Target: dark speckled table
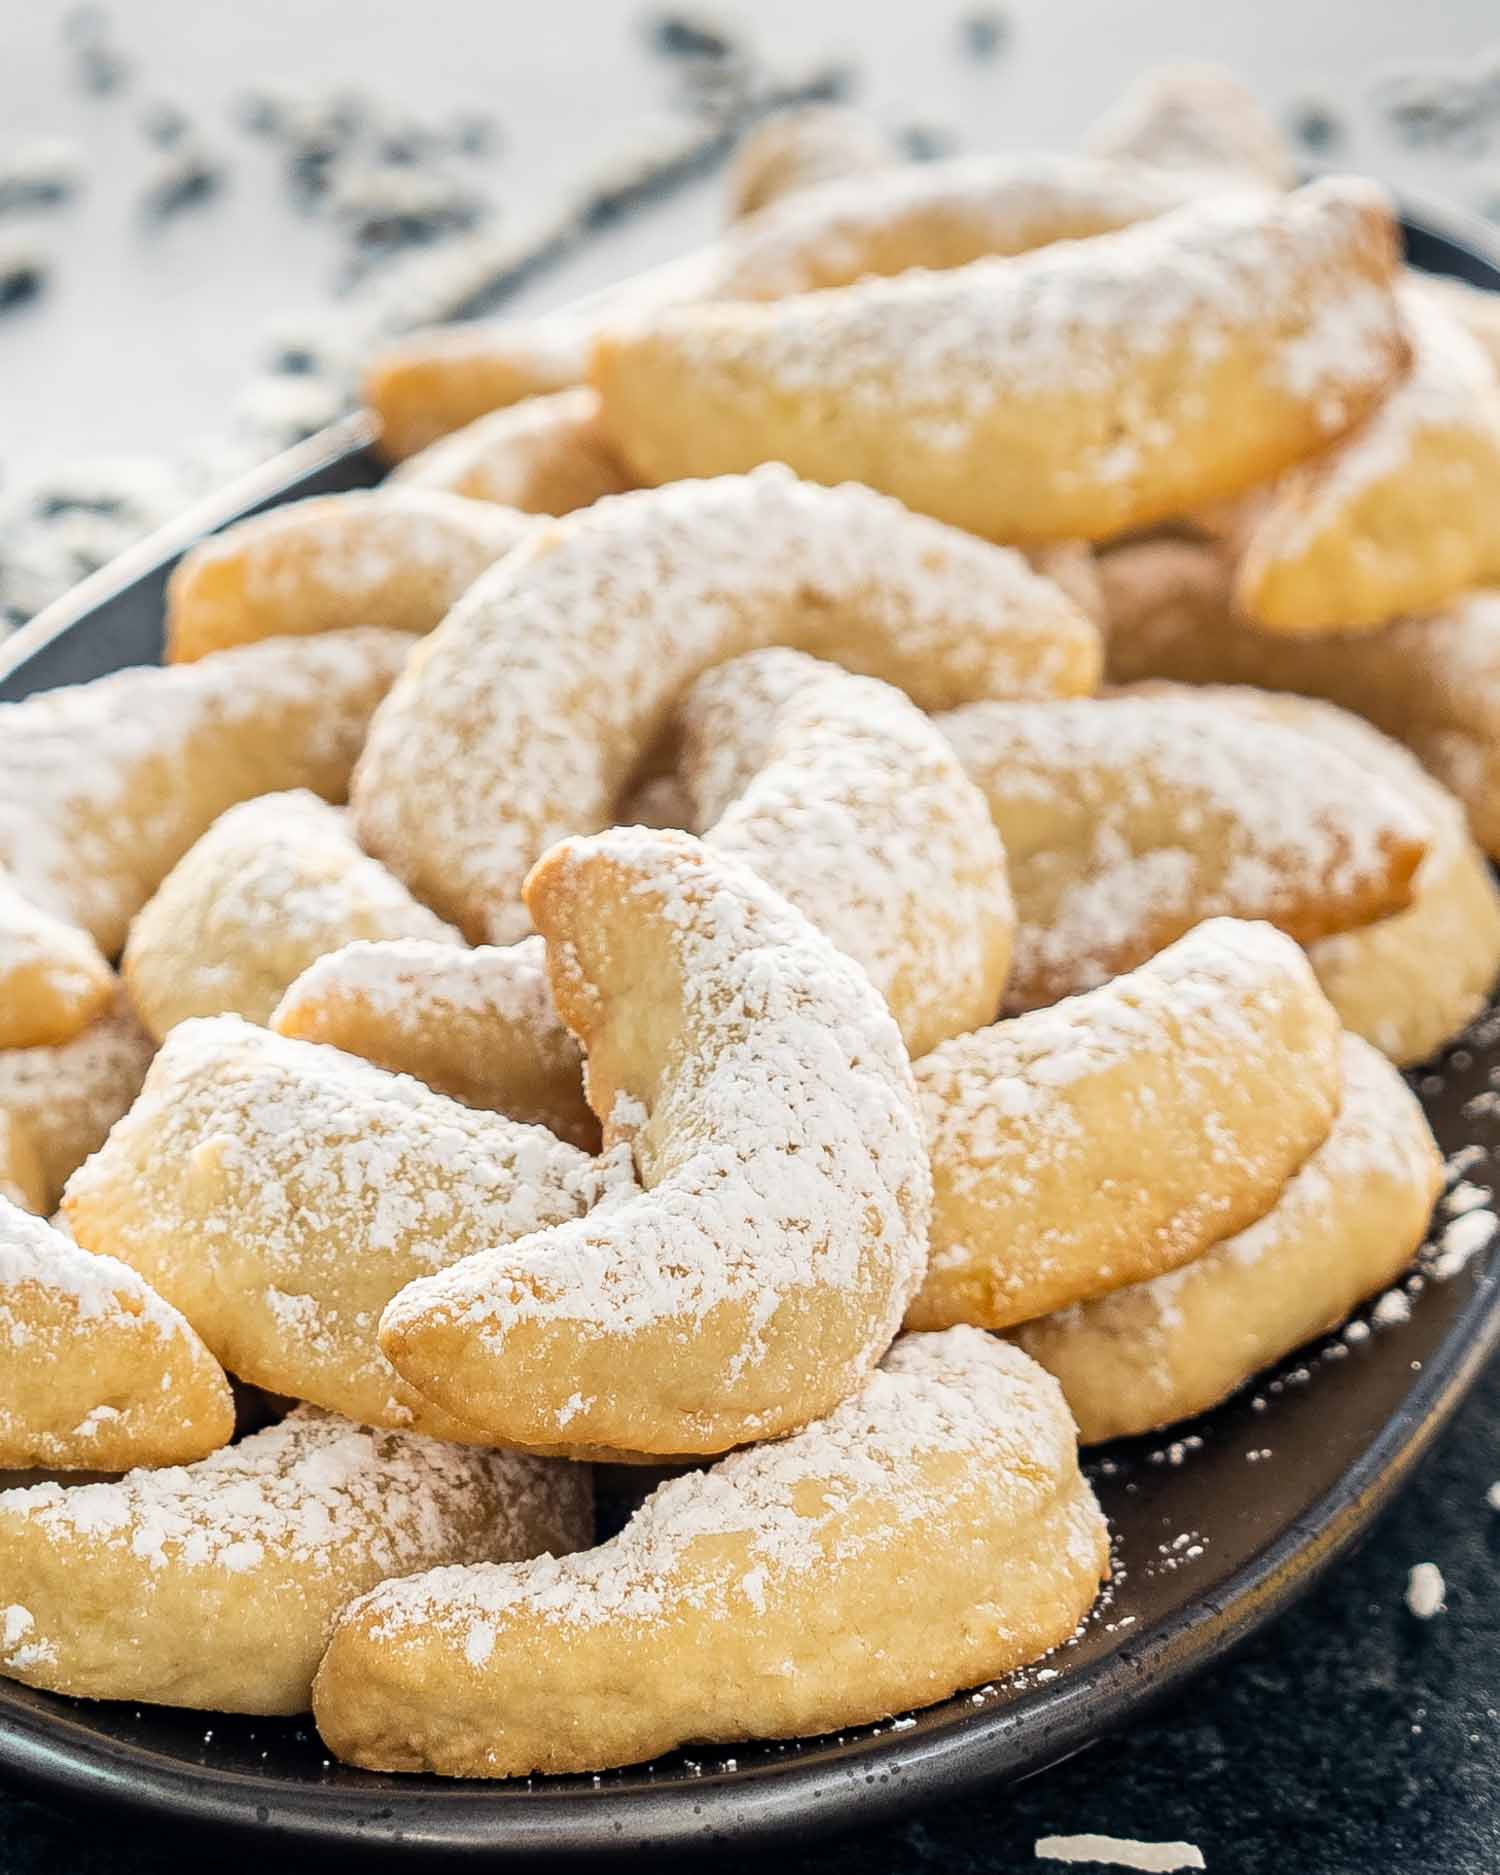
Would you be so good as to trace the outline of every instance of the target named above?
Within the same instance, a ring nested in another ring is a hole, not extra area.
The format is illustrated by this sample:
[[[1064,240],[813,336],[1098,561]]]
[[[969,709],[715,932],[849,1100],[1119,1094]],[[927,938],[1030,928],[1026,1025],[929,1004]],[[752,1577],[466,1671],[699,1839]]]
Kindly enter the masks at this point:
[[[715,1856],[720,1875],[992,1875],[1063,1867],[1034,1861],[1034,1843],[1044,1835],[1081,1833],[1196,1842],[1212,1875],[1494,1875],[1500,1870],[1500,1517],[1486,1507],[1486,1491],[1500,1475],[1500,1369],[1489,1374],[1411,1490],[1353,1558],[1295,1612],[1153,1719],[1020,1786],[995,1789],[891,1827],[755,1857]],[[0,1799],[0,1875],[153,1875],[185,1865],[202,1850],[121,1820],[62,1814],[22,1799]],[[1403,1604],[1407,1570],[1420,1560],[1436,1560],[1446,1577],[1448,1612],[1426,1622],[1415,1620]],[[299,1875],[328,1864],[266,1847],[253,1866]],[[214,1853],[226,1873],[240,1863]]]
[[[715,1857],[716,1875],[775,1868],[779,1875],[1003,1875],[1032,1868],[1039,1836],[1082,1832],[1198,1843],[1212,1875],[1500,1875],[1500,1520],[1484,1500],[1500,1473],[1500,1371],[1473,1398],[1416,1484],[1355,1557],[1288,1618],[1153,1719],[1020,1787],[995,1790],[876,1832],[752,1858]],[[182,222],[168,241],[148,242],[125,210],[141,161],[125,107],[108,114],[62,87],[56,47],[61,0],[0,0],[0,117],[4,140],[59,130],[84,140],[96,159],[92,186],[76,220],[57,224],[58,279],[49,298],[0,334],[0,447],[13,474],[84,451],[167,447],[212,416],[243,376],[265,318],[316,290],[327,257],[246,162],[218,213]],[[980,70],[954,56],[960,0],[748,0],[738,10],[792,58],[857,45],[870,102],[890,118],[950,124],[969,146],[1066,143],[1135,70],[1168,56],[1213,56],[1234,64],[1279,109],[1311,96],[1338,99],[1348,163],[1476,205],[1500,183],[1494,154],[1451,164],[1392,145],[1371,113],[1369,81],[1383,62],[1430,53],[1470,63],[1500,32],[1495,0],[1327,0],[1313,8],[1292,0],[1011,0],[1013,31],[1004,59]],[[641,60],[633,0],[550,0],[545,8],[486,7],[481,0],[430,0],[419,10],[341,0],[257,0],[257,6],[204,8],[188,0],[122,0],[115,10],[155,89],[193,101],[211,125],[225,121],[229,93],[246,78],[350,76],[436,105],[494,98],[508,130],[506,181],[517,200],[564,182],[603,127],[651,99],[653,81]],[[202,1851],[124,1817],[65,1814],[0,1793],[0,1875],[150,1875],[196,1862]],[[541,288],[551,298],[685,245],[718,213],[703,191]],[[1435,1560],[1448,1582],[1448,1613],[1422,1624],[1403,1605],[1408,1568]],[[299,1875],[315,1863],[265,1847],[254,1866]],[[146,334],[121,374],[122,342]]]

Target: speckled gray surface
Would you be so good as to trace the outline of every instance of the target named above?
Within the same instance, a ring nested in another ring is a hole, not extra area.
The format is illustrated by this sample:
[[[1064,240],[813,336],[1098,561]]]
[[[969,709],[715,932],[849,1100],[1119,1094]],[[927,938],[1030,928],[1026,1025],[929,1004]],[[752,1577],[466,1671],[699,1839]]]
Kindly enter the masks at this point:
[[[774,1867],[789,1875],[1003,1875],[1032,1868],[1037,1837],[1081,1832],[1197,1842],[1213,1875],[1495,1875],[1500,1869],[1500,1521],[1484,1499],[1500,1472],[1500,1374],[1492,1374],[1408,1495],[1356,1556],[1291,1616],[1156,1717],[1020,1788],[977,1796],[878,1832],[754,1859],[714,1857],[721,1875]],[[240,380],[268,317],[319,298],[328,255],[320,236],[291,216],[255,163],[245,164],[219,207],[149,239],[126,213],[139,143],[134,114],[66,93],[56,55],[61,0],[13,0],[0,27],[0,116],[5,139],[65,129],[94,152],[95,184],[74,218],[56,224],[56,290],[0,327],[0,463],[15,473],[87,452],[167,448],[213,419]],[[829,0],[760,0],[753,12],[764,42],[793,59],[858,47],[870,100],[889,118],[951,124],[970,146],[1066,143],[1137,69],[1170,55],[1218,56],[1245,72],[1277,107],[1327,97],[1348,129],[1347,161],[1478,206],[1486,186],[1500,191],[1500,158],[1412,152],[1384,135],[1368,109],[1369,81],[1382,65],[1431,53],[1462,62],[1500,35],[1494,0],[1434,0],[1369,7],[1364,0],[1238,0],[1033,0],[1008,6],[1016,30],[1002,57],[981,66],[957,53],[959,7]],[[351,76],[427,104],[492,101],[511,137],[504,186],[523,205],[609,146],[611,127],[650,104],[655,80],[634,35],[635,4],[564,0],[525,10],[466,0],[430,0],[420,9],[337,0],[271,0],[212,11],[187,0],[133,0],[116,8],[121,34],[147,62],[149,87],[222,115],[234,88],[251,78]],[[155,1875],[201,1852],[129,1819],[70,1815],[0,1794],[0,1875]],[[679,248],[713,224],[715,197],[702,189],[603,242],[532,292],[538,304]],[[1423,1558],[1439,1562],[1448,1584],[1448,1613],[1420,1624],[1402,1603],[1408,1568]],[[253,1863],[301,1875],[313,1860],[261,1851]]]

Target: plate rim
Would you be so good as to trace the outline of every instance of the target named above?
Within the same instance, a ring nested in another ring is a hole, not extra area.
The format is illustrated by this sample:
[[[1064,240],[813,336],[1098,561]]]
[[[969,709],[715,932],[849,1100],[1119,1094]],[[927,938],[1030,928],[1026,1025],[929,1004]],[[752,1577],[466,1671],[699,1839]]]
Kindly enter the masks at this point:
[[[710,1771],[692,1782],[609,1790],[598,1799],[576,1791],[421,1778],[377,1791],[339,1789],[199,1765],[149,1746],[101,1737],[80,1720],[13,1703],[8,1684],[0,1681],[0,1775],[8,1784],[97,1806],[126,1807],[184,1824],[236,1832],[267,1830],[298,1847],[409,1851],[440,1857],[502,1851],[522,1859],[681,1850],[714,1841],[769,1842],[871,1823],[984,1782],[1029,1775],[1063,1759],[1166,1696],[1283,1613],[1356,1544],[1411,1478],[1500,1346],[1500,1256],[1493,1255],[1458,1314],[1368,1446],[1300,1516],[1215,1588],[1189,1597],[1135,1642],[1124,1642],[1086,1669],[923,1734],[882,1733],[738,1772]],[[86,630],[104,608],[167,567],[194,541],[253,511],[287,498],[306,478],[362,456],[376,439],[371,420],[360,413],[327,428],[192,507],[54,602],[0,647],[0,682],[23,677],[26,665],[66,633]],[[1434,238],[1480,264],[1500,291],[1500,233],[1461,209],[1403,190],[1398,199],[1405,231]]]

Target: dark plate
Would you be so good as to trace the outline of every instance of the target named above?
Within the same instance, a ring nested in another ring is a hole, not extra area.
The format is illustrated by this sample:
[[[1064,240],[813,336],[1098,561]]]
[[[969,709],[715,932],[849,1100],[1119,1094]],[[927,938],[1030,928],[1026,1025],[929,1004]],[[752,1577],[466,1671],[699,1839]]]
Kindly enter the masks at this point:
[[[1116,1537],[1116,1582],[1082,1635],[1043,1667],[908,1717],[829,1738],[674,1757],[604,1777],[540,1779],[501,1785],[376,1776],[330,1763],[308,1724],[76,1703],[0,1682],[0,1771],[69,1800],[104,1800],[198,1824],[274,1832],[282,1841],[440,1855],[610,1853],[812,1833],[918,1806],[987,1779],[1017,1778],[1059,1761],[1169,1692],[1283,1610],[1360,1537],[1412,1473],[1500,1341],[1500,1250],[1494,1247],[1450,1282],[1420,1284],[1408,1319],[1352,1346],[1340,1337],[1306,1350],[1227,1405],[1167,1439],[1122,1443],[1090,1466]],[[188,541],[242,513],[293,496],[369,484],[378,471],[355,421],[316,438],[95,577],[12,640],[0,655],[0,699],[159,656],[163,578]],[[1466,1176],[1493,1189],[1500,1178],[1500,1096],[1500,1006],[1417,1083],[1445,1153],[1473,1143],[1483,1151]],[[1407,221],[1411,257],[1418,264],[1500,290],[1500,246],[1478,225],[1426,207]]]

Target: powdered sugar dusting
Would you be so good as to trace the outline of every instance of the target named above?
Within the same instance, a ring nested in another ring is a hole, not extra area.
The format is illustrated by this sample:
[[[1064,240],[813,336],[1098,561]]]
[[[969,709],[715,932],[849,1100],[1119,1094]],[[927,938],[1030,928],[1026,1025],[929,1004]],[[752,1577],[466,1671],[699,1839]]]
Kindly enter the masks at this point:
[[[377,715],[353,788],[359,838],[437,909],[497,943],[525,934],[518,890],[529,866],[557,837],[606,824],[685,686],[710,666],[763,645],[787,643],[896,683],[925,707],[944,707],[979,696],[1064,694],[1092,687],[1098,665],[1095,631],[1062,594],[1013,555],[911,512],[863,487],[813,487],[772,465],[753,474],[614,496],[555,524],[481,578],[447,618]]]

